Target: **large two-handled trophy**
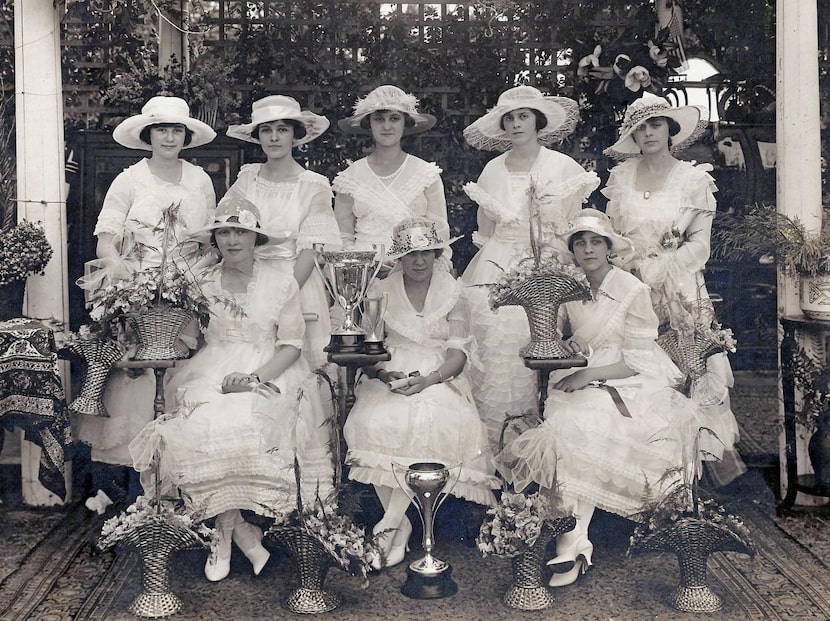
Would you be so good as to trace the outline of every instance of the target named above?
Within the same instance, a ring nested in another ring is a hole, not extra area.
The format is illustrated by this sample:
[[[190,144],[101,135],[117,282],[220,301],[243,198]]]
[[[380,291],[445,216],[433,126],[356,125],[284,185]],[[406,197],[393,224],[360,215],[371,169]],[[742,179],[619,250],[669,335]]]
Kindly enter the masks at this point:
[[[451,468],[442,463],[430,462],[412,463],[408,468],[393,465],[393,473],[400,486],[417,508],[423,525],[423,546],[425,553],[424,557],[409,564],[407,571],[407,579],[400,592],[413,599],[436,599],[451,596],[457,593],[458,587],[451,577],[452,567],[446,562],[435,558],[432,554],[434,546],[434,515],[457,482],[460,475],[460,465]],[[400,479],[396,469],[403,471],[403,484]],[[451,470],[457,470],[457,474],[452,481]]]
[[[361,352],[366,334],[359,324],[355,316],[356,312],[368,289],[381,267],[385,252],[383,245],[370,251],[348,250],[325,251],[324,245],[315,243],[315,265],[333,298],[344,312],[344,319],[340,327],[333,330],[329,344],[324,350],[328,352]]]

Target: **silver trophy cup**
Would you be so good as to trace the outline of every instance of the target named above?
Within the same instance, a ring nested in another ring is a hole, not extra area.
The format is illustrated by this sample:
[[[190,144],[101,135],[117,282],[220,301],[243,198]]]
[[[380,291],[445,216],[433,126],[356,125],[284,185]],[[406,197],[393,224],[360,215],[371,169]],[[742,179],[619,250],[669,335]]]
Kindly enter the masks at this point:
[[[367,333],[364,340],[363,349],[363,353],[370,354],[383,354],[387,352],[384,346],[384,317],[388,298],[385,292],[381,297],[368,297],[364,299],[363,304],[362,324],[366,330]]]
[[[452,468],[438,462],[417,462],[403,469],[403,484],[393,465],[393,473],[399,484],[418,510],[423,526],[423,546],[425,553],[424,557],[411,563],[407,569],[407,579],[401,590],[402,594],[414,599],[437,599],[454,595],[459,589],[451,577],[452,567],[446,562],[435,558],[432,554],[434,546],[434,516],[460,476],[460,465]],[[452,481],[451,470],[457,470],[457,474]]]
[[[315,265],[322,277],[330,294],[344,312],[344,320],[340,327],[332,331],[331,341],[324,351],[349,352],[360,352],[366,334],[357,322],[355,314],[368,289],[381,267],[384,254],[384,247],[369,251],[325,251],[323,244],[315,244]]]

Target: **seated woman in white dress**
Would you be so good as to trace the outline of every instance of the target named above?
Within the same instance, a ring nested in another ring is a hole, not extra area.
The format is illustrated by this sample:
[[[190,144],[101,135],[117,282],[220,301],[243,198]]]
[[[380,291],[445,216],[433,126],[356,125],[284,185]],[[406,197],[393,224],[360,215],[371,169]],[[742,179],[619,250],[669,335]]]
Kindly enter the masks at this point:
[[[229,572],[232,540],[252,563],[255,575],[259,573],[270,555],[261,544],[262,530],[242,520],[241,508],[262,514],[290,510],[296,506],[295,454],[301,467],[303,499],[313,500],[318,487],[322,499],[332,491],[333,470],[323,412],[313,374],[301,354],[305,326],[300,305],[299,291],[290,264],[256,258],[256,246],[285,241],[287,234],[265,234],[259,223],[260,213],[251,202],[237,197],[222,202],[213,224],[205,229],[223,259],[200,274],[200,283],[211,304],[211,319],[204,333],[205,345],[194,357],[180,364],[166,392],[175,409],[147,425],[129,446],[136,470],[140,471],[145,489],[152,489],[153,459],[157,452],[162,494],[180,493],[207,517],[215,516],[220,541],[205,565],[205,574],[211,582],[225,578]]]
[[[373,529],[385,554],[387,567],[403,561],[412,526],[405,514],[410,501],[395,479],[393,463],[404,467],[417,462],[440,462],[450,467],[461,464],[459,479],[451,494],[484,505],[494,504],[492,489],[498,488],[485,428],[478,415],[467,379],[463,373],[471,343],[468,307],[462,285],[448,272],[434,268],[437,259],[448,244],[448,229],[444,223],[421,217],[405,220],[396,226],[388,258],[400,261],[385,280],[376,282],[370,293],[371,297],[387,296],[386,341],[392,360],[362,369],[369,379],[358,386],[356,402],[343,429],[348,448],[347,461],[350,465],[350,478],[374,486],[386,513]],[[387,384],[402,379],[406,384],[392,390]]]
[[[560,308],[560,328],[570,336],[565,343],[570,350],[588,357],[588,367],[552,373],[542,425],[527,431],[505,447],[496,459],[499,470],[520,491],[533,481],[549,493],[558,494],[563,507],[572,511],[578,520],[575,528],[557,538],[556,557],[547,563],[556,566],[549,585],[560,586],[575,582],[591,564],[593,545],[588,537],[588,526],[596,507],[628,518],[642,509],[647,489],[658,494],[675,479],[663,476],[685,465],[681,452],[694,444],[694,436],[700,422],[696,404],[672,387],[683,375],[656,343],[658,320],[652,306],[648,287],[634,276],[609,264],[609,256],[630,249],[629,241],[614,233],[607,215],[593,209],[583,209],[563,235],[577,263],[584,270],[593,295],[593,301],[564,303]]]

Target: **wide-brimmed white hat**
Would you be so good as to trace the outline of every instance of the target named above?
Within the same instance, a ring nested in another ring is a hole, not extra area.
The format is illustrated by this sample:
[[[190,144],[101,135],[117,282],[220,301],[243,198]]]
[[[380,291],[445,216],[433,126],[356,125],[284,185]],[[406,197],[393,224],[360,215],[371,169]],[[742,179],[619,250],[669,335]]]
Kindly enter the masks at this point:
[[[633,133],[646,120],[657,117],[668,117],[677,122],[680,127],[680,131],[671,137],[672,144],[669,150],[676,152],[683,150],[699,139],[708,127],[708,112],[704,107],[694,105],[678,107],[672,107],[668,101],[660,97],[652,96],[644,96],[629,105],[626,111],[618,140],[611,146],[604,150],[604,154],[619,160],[639,155],[641,150],[634,140]]]
[[[294,120],[302,124],[306,132],[305,136],[295,140],[294,146],[298,146],[310,142],[324,133],[329,127],[330,123],[327,118],[307,110],[302,110],[299,104],[294,98],[282,95],[270,95],[258,100],[252,104],[251,123],[230,126],[226,133],[230,137],[254,143],[260,143],[259,139],[251,135],[259,124],[283,120]]]
[[[363,128],[360,124],[363,118],[372,113],[381,110],[392,110],[404,113],[413,119],[414,126],[404,128],[404,136],[423,132],[432,128],[436,123],[436,119],[433,115],[417,111],[418,99],[414,96],[393,85],[383,85],[374,89],[364,98],[358,100],[353,109],[353,115],[337,122],[339,128],[347,133],[370,134],[370,130]]]
[[[572,236],[581,232],[589,231],[607,238],[611,241],[610,255],[619,255],[632,249],[631,241],[614,231],[609,217],[601,211],[591,208],[585,208],[578,212],[568,226],[567,230],[558,236],[567,244]]]
[[[193,132],[192,140],[182,148],[192,148],[209,143],[216,137],[216,133],[209,125],[190,116],[189,106],[186,101],[178,97],[164,96],[153,96],[142,108],[141,113],[124,119],[113,131],[113,139],[123,146],[134,149],[151,150],[151,145],[139,139],[141,133],[148,125],[165,124],[182,124]]]
[[[522,108],[534,109],[546,117],[547,125],[538,132],[537,138],[540,143],[548,145],[561,141],[573,132],[579,119],[579,111],[577,102],[566,97],[546,96],[537,88],[530,86],[517,86],[502,93],[494,107],[466,128],[463,133],[464,137],[469,144],[477,149],[505,151],[513,145],[505,130],[501,126],[502,117],[509,112]]]
[[[257,207],[250,201],[244,198],[235,195],[225,197],[218,203],[213,223],[193,233],[192,237],[205,241],[213,231],[222,228],[236,228],[254,232],[263,235],[267,238],[267,244],[279,244],[289,240],[293,234],[289,231],[272,231],[263,229],[261,225],[261,214]]]
[[[446,248],[462,237],[449,238],[449,225],[442,221],[435,221],[429,218],[422,217],[406,218],[397,224],[393,230],[392,244],[387,252],[387,260],[397,259],[411,252]]]

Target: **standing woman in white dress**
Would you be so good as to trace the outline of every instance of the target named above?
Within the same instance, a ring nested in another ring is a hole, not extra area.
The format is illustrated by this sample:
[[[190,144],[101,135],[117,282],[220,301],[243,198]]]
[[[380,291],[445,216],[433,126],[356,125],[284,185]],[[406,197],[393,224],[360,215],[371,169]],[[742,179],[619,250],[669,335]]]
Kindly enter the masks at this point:
[[[628,106],[617,143],[606,149],[605,154],[624,161],[613,168],[603,192],[609,199],[606,211],[615,229],[630,239],[634,245],[633,257],[626,267],[650,287],[653,303],[662,329],[690,327],[692,322],[708,324],[716,319],[706,286],[703,273],[709,257],[712,222],[716,212],[715,183],[709,172],[713,168],[707,164],[698,165],[678,159],[674,154],[696,141],[709,126],[705,111],[695,106],[671,107],[665,99],[645,96]],[[729,389],[733,384],[732,371],[726,354],[720,353],[707,358],[707,372],[692,384],[692,397],[704,407],[721,414],[712,420],[716,425],[713,430],[726,448],[722,461],[708,464],[708,470],[717,485],[724,485],[747,470],[734,446],[739,436],[738,426],[730,406]]]
[[[87,275],[77,281],[88,297],[115,281],[128,278],[135,272],[160,265],[164,251],[170,259],[194,268],[201,255],[200,244],[187,240],[189,233],[205,226],[213,220],[216,202],[212,181],[203,169],[179,158],[181,151],[211,142],[216,134],[207,124],[190,117],[188,104],[178,97],[156,96],[147,101],[141,112],[122,121],[113,132],[114,140],[127,148],[151,152],[150,156],[127,168],[115,178],[106,194],[94,231],[98,239],[96,250],[97,258],[87,264]],[[77,439],[91,446],[92,478],[98,493],[87,500],[86,506],[101,514],[121,492],[121,477],[112,466],[131,466],[131,461],[127,446],[138,431],[153,418],[154,376],[149,369],[138,375],[115,370],[109,377],[103,399],[111,418],[80,416],[77,422]],[[134,497],[141,491],[131,470],[128,497]],[[165,210],[170,214],[166,249],[163,224]]]
[[[462,281],[470,287],[474,333],[478,348],[477,363],[470,368],[474,393],[480,414],[486,423],[495,451],[505,416],[537,409],[535,373],[524,366],[518,350],[530,340],[528,321],[522,308],[502,307],[495,313],[489,309],[486,287],[476,286],[495,282],[517,260],[530,253],[531,184],[535,187],[545,241],[553,242],[555,233],[561,232],[599,182],[597,174],[586,172],[575,160],[546,146],[562,140],[572,132],[578,119],[577,103],[567,98],[546,96],[532,86],[518,86],[502,93],[496,106],[464,130],[464,137],[471,146],[484,150],[507,151],[487,163],[477,182],[465,185],[464,190],[478,205],[478,230],[473,233],[473,243],[480,249],[463,273]]]
[[[293,260],[293,273],[300,287],[303,312],[317,317],[308,321],[303,353],[310,366],[315,369],[327,363],[323,349],[329,342],[331,329],[329,301],[323,281],[314,267],[314,243],[325,244],[327,249],[340,248],[340,236],[332,208],[332,192],[327,178],[302,166],[294,157],[294,149],[315,140],[329,128],[329,121],[324,117],[303,109],[295,99],[281,95],[270,95],[253,103],[250,123],[230,126],[227,131],[228,136],[260,145],[266,158],[265,162],[244,165],[226,196],[244,198],[256,205],[261,212],[265,228],[290,231],[294,236],[290,242],[264,250],[263,258]]]
[[[418,111],[418,99],[393,85],[384,85],[376,88],[355,104],[353,115],[338,122],[340,129],[346,132],[371,136],[373,144],[370,155],[352,163],[334,178],[333,187],[336,194],[335,211],[344,246],[364,250],[372,250],[372,244],[389,244],[394,226],[406,218],[422,216],[447,223],[447,208],[440,168],[435,163],[427,162],[402,150],[403,137],[427,131],[436,124],[435,116]],[[449,267],[449,249],[441,262]]]
[[[374,526],[374,533],[379,535],[387,567],[403,561],[412,526],[405,513],[410,501],[396,482],[393,463],[405,467],[417,462],[439,462],[451,467],[461,463],[459,478],[451,493],[476,503],[490,506],[495,501],[491,490],[499,487],[484,425],[479,418],[464,371],[471,345],[469,310],[464,287],[447,270],[435,269],[438,258],[451,242],[446,225],[427,218],[411,218],[397,225],[387,257],[398,264],[386,278],[375,282],[371,295],[387,297],[387,310],[385,316],[386,340],[392,360],[363,369],[368,379],[358,386],[356,403],[344,427],[350,478],[373,486],[384,509],[384,517]],[[391,390],[388,382],[404,383]]]

